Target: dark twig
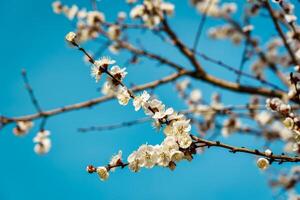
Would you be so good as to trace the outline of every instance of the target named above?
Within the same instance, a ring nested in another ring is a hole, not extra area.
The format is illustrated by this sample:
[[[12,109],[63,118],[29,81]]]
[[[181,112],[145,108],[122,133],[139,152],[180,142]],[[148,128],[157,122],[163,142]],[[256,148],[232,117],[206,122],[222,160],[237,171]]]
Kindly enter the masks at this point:
[[[195,142],[202,144],[204,144],[208,147],[217,147],[227,149],[232,153],[238,153],[238,152],[251,154],[264,157],[269,159],[271,163],[273,162],[277,162],[280,164],[286,162],[300,162],[300,157],[296,156],[293,157],[282,154],[280,155],[273,154],[269,155],[256,149],[254,150],[243,147],[237,147],[230,145],[225,144],[218,141],[213,141],[207,140],[191,135],[191,136]]]
[[[36,108],[37,112],[42,113],[42,110],[36,97],[35,96],[34,92],[30,84],[29,83],[29,82],[26,71],[24,68],[22,71],[22,75],[26,90],[27,90],[30,97],[31,101],[35,108]]]
[[[198,28],[194,42],[193,49],[193,51],[196,51],[197,49],[198,44],[203,30],[207,17],[207,13],[210,8],[213,1],[214,0],[209,0],[209,1],[206,8],[205,9],[201,17],[201,18]]]
[[[129,127],[134,125],[143,123],[148,121],[152,119],[148,117],[144,117],[144,118],[137,119],[135,120],[127,121],[120,123],[110,125],[102,126],[92,126],[88,128],[79,128],[78,131],[81,132],[98,131],[112,130],[125,127]]]
[[[240,61],[239,71],[243,72],[243,69],[245,64],[248,59],[248,54],[247,56],[248,52],[249,42],[248,40],[245,40],[244,45],[244,49],[242,54],[241,63]],[[247,14],[245,14],[244,20],[244,24],[247,25],[251,24],[250,23],[249,20],[250,20]],[[236,82],[239,83],[240,83],[241,77],[241,73],[237,75],[237,79]],[[251,31],[248,33],[251,34]]]
[[[29,82],[26,71],[24,68],[22,71],[22,75],[25,86],[28,92],[32,103],[36,109],[39,114],[41,115],[42,119],[41,123],[40,124],[40,131],[44,130],[44,129],[46,125],[47,119],[47,115],[44,115],[44,114],[40,105]]]
[[[238,70],[231,66],[219,60],[213,59],[215,58],[210,57],[203,53],[198,52],[194,52],[197,53],[195,54],[201,57],[207,61],[208,61],[226,69],[233,72],[238,75],[241,75],[245,77],[250,78],[254,80],[256,80],[275,89],[282,91],[285,91],[276,85],[267,81],[260,77],[257,77],[247,73],[240,70]]]

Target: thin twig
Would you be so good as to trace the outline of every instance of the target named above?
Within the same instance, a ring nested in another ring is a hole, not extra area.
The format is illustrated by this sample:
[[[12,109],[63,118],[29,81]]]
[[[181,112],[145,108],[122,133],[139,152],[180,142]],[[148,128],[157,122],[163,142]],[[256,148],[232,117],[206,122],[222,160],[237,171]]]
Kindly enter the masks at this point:
[[[203,29],[206,21],[207,15],[207,13],[210,8],[212,4],[213,1],[214,3],[214,0],[209,0],[209,2],[208,2],[206,7],[201,17],[201,18],[198,28],[194,42],[193,49],[193,51],[196,51],[202,32]]]
[[[26,71],[27,70],[23,69],[21,74],[22,74],[23,79],[25,86],[26,90],[27,90],[30,97],[32,103],[37,111],[37,112],[42,113],[42,110],[36,97],[35,96],[34,92],[30,84],[29,83],[29,82]]]
[[[277,162],[280,164],[286,162],[300,162],[300,157],[298,156],[291,157],[284,154],[280,155],[277,155],[273,154],[269,155],[265,153],[255,149],[255,150],[250,149],[243,147],[238,147],[222,143],[218,141],[212,141],[200,138],[193,135],[191,135],[194,141],[201,144],[205,144],[208,147],[217,147],[227,149],[232,153],[237,153],[239,152],[244,153],[251,154],[264,157],[269,159],[271,163],[272,162]]]

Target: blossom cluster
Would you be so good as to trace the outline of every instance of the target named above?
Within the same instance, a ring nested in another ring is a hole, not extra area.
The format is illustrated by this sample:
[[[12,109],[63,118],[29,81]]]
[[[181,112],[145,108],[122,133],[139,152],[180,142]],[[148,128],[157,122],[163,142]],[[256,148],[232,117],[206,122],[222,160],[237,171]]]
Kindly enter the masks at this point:
[[[252,64],[251,69],[252,67],[252,71],[256,76],[260,77],[264,77],[264,69],[270,65],[270,63],[280,65],[284,67],[288,67],[290,66],[292,62],[291,57],[287,55],[287,52],[283,52],[281,51],[283,44],[282,39],[278,37],[274,37],[265,44],[266,48],[265,54],[265,58],[258,57]],[[296,47],[299,45],[292,37],[289,31],[287,34],[287,40],[291,42],[289,43],[294,45],[291,46],[295,46],[295,51],[296,53],[296,49],[300,47]],[[300,50],[299,52],[299,57],[300,55]]]
[[[118,14],[116,23],[110,23],[106,22],[105,14],[99,10],[95,10],[89,11],[85,8],[78,9],[78,6],[74,5],[70,8],[66,5],[63,5],[60,1],[56,1],[52,3],[53,11],[57,14],[63,14],[70,20],[76,20],[76,42],[81,43],[98,38],[101,34],[108,38],[111,42],[108,49],[113,53],[116,54],[119,52],[120,48],[119,44],[114,41],[120,38],[122,34],[122,24],[127,17],[127,13],[121,10]]]
[[[109,176],[109,172],[113,172],[116,167],[123,167],[127,165],[131,171],[136,172],[140,171],[141,168],[152,168],[155,166],[167,167],[174,171],[176,166],[176,162],[178,162],[184,159],[188,160],[192,160],[192,155],[187,151],[183,151],[178,144],[174,136],[167,136],[164,140],[160,145],[152,145],[144,144],[139,147],[137,151],[135,151],[128,156],[127,161],[129,163],[125,164],[122,160],[122,154],[121,150],[117,155],[113,156],[111,160],[107,166],[102,166],[95,168],[92,166],[88,166],[87,170],[91,173],[96,171],[98,175],[102,181],[106,180]]]
[[[278,177],[274,178],[273,177],[270,181],[271,186],[275,189],[286,189],[288,193],[288,200],[296,200],[300,198],[300,195],[296,192],[295,188],[294,188],[298,181],[300,177],[300,170],[299,166],[294,166],[287,172],[281,173]]]
[[[225,25],[216,27],[214,27],[210,28],[208,32],[209,37],[210,37],[213,39],[229,39],[235,44],[240,44],[243,39],[243,34],[239,32],[236,28],[228,24]],[[245,33],[249,32],[253,30],[253,26],[249,25],[243,28],[243,30]]]
[[[197,116],[203,117],[204,121],[199,127],[200,131],[207,131],[215,127],[216,115],[219,113],[226,113],[226,109],[222,103],[220,95],[217,93],[212,93],[211,100],[210,104],[205,104],[202,100],[202,94],[201,90],[197,89],[192,89],[188,95],[186,89],[190,84],[188,80],[184,80],[178,83],[177,83],[176,87],[181,97],[185,99],[188,105],[190,110]],[[240,121],[235,115],[231,115],[224,120],[222,125],[221,132],[224,137],[228,137],[231,134],[238,131],[242,126]]]
[[[291,23],[295,22],[297,20],[297,16],[294,14],[295,8],[295,6],[289,2],[288,1],[278,0],[273,0],[274,3],[279,3],[282,8],[284,12],[284,14],[279,17],[281,17],[285,20],[287,21],[285,22]]]
[[[151,168],[154,166],[160,166],[167,167],[174,169],[176,165],[175,163],[183,159],[191,160],[192,158],[189,148],[192,144],[192,139],[190,135],[191,127],[190,120],[186,119],[184,115],[176,112],[172,108],[168,108],[159,100],[150,96],[147,91],[143,91],[140,95],[133,95],[122,82],[127,73],[125,68],[121,68],[116,65],[108,67],[116,62],[107,57],[103,57],[100,59],[95,61],[92,70],[92,75],[98,82],[100,74],[104,72],[109,75],[102,88],[102,93],[108,95],[115,95],[121,105],[127,105],[130,99],[133,98],[133,104],[135,111],[143,109],[145,114],[154,120],[154,126],[158,129],[164,127],[163,131],[166,136],[165,140],[159,145],[154,146],[146,144],[141,146],[128,157],[128,166],[132,171],[137,172],[141,168]],[[110,168],[104,167],[98,167],[96,170],[102,180],[107,179]],[[109,166],[114,165],[111,162]]]
[[[236,3],[232,2],[226,2],[221,4],[219,0],[192,0],[191,2],[196,8],[199,12],[205,14],[209,16],[216,17],[222,17],[225,15],[227,15],[235,13],[237,9],[237,7]]]
[[[130,13],[130,17],[134,19],[139,19],[143,20],[144,24],[150,28],[152,28],[160,23],[164,16],[164,14],[169,15],[173,15],[175,6],[171,3],[165,2],[162,0],[144,0],[142,4],[139,4],[132,8],[131,12]]]
[[[192,110],[195,115],[199,115],[203,116],[206,120],[213,120],[214,116],[218,111],[223,109],[224,107],[221,101],[221,99],[218,93],[213,93],[211,97],[211,102],[209,105],[204,103],[202,97],[202,92],[199,88],[193,89],[189,92],[186,90],[191,87],[190,81],[189,79],[185,79],[181,81],[176,83],[176,88],[181,98],[183,98],[188,106],[190,110]]]
[[[168,167],[173,170],[176,166],[175,162],[178,162],[184,159],[190,160],[192,155],[188,154],[185,155],[178,144],[177,139],[173,136],[167,136],[164,140],[160,145],[154,145],[156,146],[145,144],[139,147],[138,150],[129,155],[128,160],[129,165],[128,166],[133,172],[137,172],[142,168],[151,168],[155,166],[157,166]]]
[[[276,121],[276,115],[273,115],[269,110],[260,110],[265,108],[260,105],[260,99],[256,96],[251,97],[247,106],[243,105],[235,107],[233,106],[225,106],[222,104],[220,95],[216,93],[212,94],[210,102],[205,102],[202,98],[202,92],[197,88],[193,88],[189,79],[184,79],[176,83],[176,88],[181,98],[183,98],[188,106],[188,113],[193,113],[193,122],[198,129],[198,132],[202,135],[208,135],[210,130],[214,130],[216,128],[220,129],[221,134],[225,137],[231,136],[234,133],[242,133],[258,135],[264,137],[268,142],[277,139],[281,139],[285,144],[283,150],[286,152],[294,152],[297,147],[295,144],[294,133],[280,122]],[[245,122],[241,119],[243,116],[247,118],[251,118],[257,123],[257,127],[261,127],[261,130],[256,130],[256,126],[247,126]],[[243,113],[242,116],[234,112],[234,109],[246,109],[249,113]],[[220,116],[223,121],[222,123],[218,123],[218,116]],[[195,118],[199,116],[202,120]]]
[[[35,153],[40,154],[45,154],[49,152],[51,148],[51,141],[49,137],[50,136],[50,132],[46,130],[40,130],[37,134],[33,139],[33,141],[35,144],[34,149]],[[35,124],[31,121],[19,121],[16,123],[16,127],[13,129],[13,133],[17,136],[23,136],[27,134],[33,126]]]
[[[227,137],[231,134],[235,132],[240,128],[241,128],[241,123],[239,119],[233,116],[231,116],[231,117],[225,120],[224,119],[223,126],[221,132],[224,137]]]
[[[120,85],[120,83],[125,77],[127,73],[125,68],[121,68],[117,65],[115,65],[110,68],[111,69],[107,69],[112,76],[112,77],[109,76],[105,82],[102,88],[102,93],[106,95],[115,95],[118,99],[120,104],[123,105],[127,105],[131,97],[128,91],[124,86]],[[97,80],[95,81],[99,81],[103,68],[107,68],[110,65],[114,64],[116,62],[107,57],[103,57],[99,60],[96,60],[91,70],[91,75]]]
[[[293,135],[294,143],[289,144],[292,145],[293,151],[298,151],[300,142],[300,120],[295,114],[292,110],[291,106],[289,104],[285,104],[283,101],[278,98],[274,98],[272,99],[267,99],[266,102],[266,107],[267,109],[273,111],[271,112],[276,112],[280,114],[280,115],[284,117],[283,123],[285,127],[292,131]]]
[[[52,3],[53,11],[57,14],[63,14],[70,20],[77,18],[78,22],[77,23],[77,31],[76,36],[77,42],[82,42],[98,37],[99,33],[100,32],[102,23],[105,22],[105,14],[99,11],[87,11],[85,8],[79,9],[78,6],[74,5],[71,7],[66,6],[68,5],[63,5],[60,1],[56,1]]]

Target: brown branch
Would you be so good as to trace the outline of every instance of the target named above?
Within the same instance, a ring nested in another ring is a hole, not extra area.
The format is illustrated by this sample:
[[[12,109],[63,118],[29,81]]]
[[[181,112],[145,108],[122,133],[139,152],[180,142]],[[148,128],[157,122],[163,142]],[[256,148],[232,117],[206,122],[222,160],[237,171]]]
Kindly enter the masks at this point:
[[[227,89],[233,91],[237,92],[242,93],[254,94],[263,96],[268,97],[282,97],[286,94],[284,92],[276,90],[271,90],[259,87],[255,87],[243,85],[228,81],[221,79],[218,78],[207,74],[203,75],[196,73],[192,73],[191,76],[202,81],[206,82],[219,87]]]
[[[114,96],[112,95],[107,95],[105,96],[78,103],[69,105],[63,107],[45,111],[42,113],[36,113],[34,114],[17,117],[8,118],[4,117],[0,118],[3,124],[7,124],[19,121],[29,121],[37,119],[43,117],[47,116],[48,117],[71,111],[85,108],[89,108],[100,103],[105,102],[114,98]],[[161,79],[141,85],[130,88],[131,92],[136,92],[141,91],[147,89],[155,88],[159,86],[173,81],[181,77],[190,73],[189,71],[180,71],[180,72],[172,74]]]
[[[195,52],[196,54],[205,60],[215,64],[228,70],[231,71],[236,74],[239,75],[255,80],[256,80],[277,90],[283,91],[285,91],[276,85],[272,83],[267,81],[264,79],[260,77],[257,77],[251,74],[249,74],[240,70],[236,69],[233,67],[219,60],[213,59],[215,58],[210,57],[205,54],[199,52]],[[239,82],[238,83],[239,85]]]
[[[192,139],[201,144],[205,144],[205,146],[210,147],[217,147],[225,149],[227,149],[232,153],[238,153],[238,152],[250,154],[264,157],[269,159],[271,163],[272,162],[277,162],[280,164],[286,162],[300,162],[300,157],[298,156],[293,157],[282,154],[283,155],[277,155],[273,154],[269,155],[264,152],[262,152],[258,150],[254,150],[243,147],[238,147],[222,143],[218,141],[212,141],[200,138],[193,135],[191,135]]]
[[[218,78],[211,75],[205,74],[200,73],[202,72],[195,72],[190,74],[192,77],[216,86],[227,89],[232,91],[244,93],[255,94],[263,96],[272,97],[282,97],[284,94],[284,92],[277,90],[269,90],[267,89],[248,86],[246,86],[223,80],[224,79],[218,79]],[[149,54],[148,52],[141,50],[135,48],[128,44],[123,42],[123,47],[133,52],[140,54],[142,54],[150,58],[157,59],[155,60],[161,61],[166,64],[171,66],[176,69],[183,69],[179,65],[159,56],[158,56],[154,54]]]
[[[160,28],[158,27],[153,27],[153,29],[149,30],[149,27],[143,24],[133,24],[119,23],[103,22],[102,25],[106,27],[109,27],[113,25],[117,25],[118,26],[122,29],[137,29],[148,30],[154,32],[159,32],[160,30]]]
[[[168,34],[173,41],[176,47],[189,59],[191,63],[198,71],[188,74],[192,77],[203,81],[216,86],[236,92],[246,93],[259,95],[269,97],[281,97],[285,94],[281,91],[277,90],[271,90],[260,88],[242,85],[220,79],[211,75],[207,75],[195,57],[195,53],[186,46],[177,36],[170,27],[167,22],[165,18],[161,21],[163,22],[165,32]],[[183,67],[173,62],[168,59],[156,54],[148,52],[149,51],[139,49],[135,47],[129,43],[119,39],[113,40],[119,44],[122,47],[135,54],[142,55],[147,57],[151,59],[154,59],[173,68],[177,70],[183,70]],[[108,38],[107,32],[102,31],[101,34]],[[254,42],[251,37],[250,39],[253,43]],[[239,24],[236,25],[241,29]],[[262,80],[259,81],[266,83]],[[198,70],[200,66],[200,71]]]
[[[190,61],[195,67],[197,71],[190,75],[193,77],[217,86],[234,91],[243,93],[256,94],[269,97],[281,97],[285,94],[283,92],[275,90],[269,90],[267,89],[248,86],[245,86],[231,82],[220,79],[211,75],[206,74],[205,72],[195,57],[195,55],[189,48],[184,45],[174,32],[173,32],[165,19],[164,18],[162,22],[163,24],[166,32],[174,42],[177,47]],[[254,43],[254,41],[250,38],[250,42]],[[263,52],[259,52],[264,56]],[[244,33],[242,30],[241,31]]]
[[[174,43],[174,44],[178,49],[179,51],[183,53],[195,68],[200,74],[204,74],[206,73],[200,64],[197,60],[193,52],[177,37],[176,33],[172,30],[167,21],[166,18],[163,18],[162,21],[162,23],[164,27],[164,31],[167,33]]]
[[[99,131],[112,130],[125,127],[128,127],[143,123],[151,120],[153,118],[148,117],[144,117],[139,119],[128,121],[123,122],[114,124],[101,126],[93,126],[86,128],[79,128],[78,131],[81,132]]]

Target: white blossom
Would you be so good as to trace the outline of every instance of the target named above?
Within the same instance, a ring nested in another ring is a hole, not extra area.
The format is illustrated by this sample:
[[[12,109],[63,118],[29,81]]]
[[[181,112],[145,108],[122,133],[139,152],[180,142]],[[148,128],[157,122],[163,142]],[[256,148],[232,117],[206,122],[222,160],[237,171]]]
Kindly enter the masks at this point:
[[[118,19],[120,20],[124,20],[128,17],[127,16],[126,12],[122,11],[121,10],[118,14]]]
[[[76,15],[78,11],[78,7],[76,5],[72,5],[72,7],[65,13],[67,17],[69,20],[73,20]]]
[[[142,15],[144,11],[144,6],[142,5],[138,5],[134,7],[130,12],[130,17],[134,19],[142,16]]]
[[[70,32],[65,36],[67,37],[65,37],[68,42],[74,42],[74,41],[76,37],[76,33],[72,32]]]
[[[200,90],[198,89],[194,89],[190,94],[190,95],[189,99],[193,102],[195,102],[195,103],[200,101],[202,97],[202,94]]]
[[[49,152],[51,147],[51,141],[49,137],[50,135],[50,131],[45,130],[41,130],[41,131],[37,133],[33,140],[35,144],[36,143],[34,147],[34,151],[38,154],[45,154]]]
[[[291,23],[297,20],[297,17],[295,15],[287,14],[284,16],[286,21],[289,23]]]
[[[221,128],[221,132],[224,137],[228,137],[231,134],[236,131],[241,127],[241,122],[237,119],[232,117],[230,118],[229,118],[225,120],[224,119],[222,130]]]
[[[135,97],[133,101],[133,104],[136,112],[137,111],[142,107],[145,108],[147,106],[147,102],[150,98],[150,96],[147,91],[143,91],[143,93],[142,94]]]
[[[170,153],[171,159],[172,161],[177,162],[182,160],[184,156],[183,152],[182,152],[178,150],[172,150]]]
[[[189,79],[185,79],[177,83],[176,84],[176,88],[180,91],[184,91],[188,88],[190,84],[190,80]]]
[[[277,121],[275,122],[271,125],[271,130],[278,132],[278,133],[282,140],[286,141],[290,139],[291,137],[292,139],[293,133],[293,132],[285,127],[284,125],[283,127],[283,124]]]
[[[140,169],[140,161],[138,156],[138,152],[136,151],[135,151],[129,155],[127,160],[129,164],[128,166],[130,170],[134,172],[138,172]]]
[[[118,152],[119,153],[113,156],[112,157],[109,164],[111,166],[116,166],[121,160],[122,162],[122,151],[121,150]],[[110,169],[112,170],[110,171],[115,171],[115,167]]]
[[[99,70],[99,67],[94,65],[91,67],[91,75],[94,79],[95,77],[96,82],[98,82],[100,80],[102,72],[100,68]]]
[[[174,4],[165,2],[162,2],[160,6],[160,9],[168,15],[173,15],[175,7]]]
[[[96,170],[99,177],[102,181],[103,181],[107,180],[109,176],[109,172],[108,172],[106,167],[102,166],[103,167],[97,167],[97,169]]]
[[[169,151],[164,148],[164,146],[159,146],[161,147],[157,148],[157,153],[158,157],[157,160],[157,164],[160,166],[167,167],[169,164],[171,160],[171,156]]]
[[[255,115],[255,118],[258,123],[264,126],[264,125],[268,124],[271,120],[272,119],[272,115],[268,112],[267,111],[263,111]]]
[[[110,95],[114,94],[115,90],[114,92],[114,87],[112,83],[107,81],[103,84],[101,91],[104,95]]]
[[[161,107],[161,109],[155,112],[155,113],[152,117],[152,118],[157,119],[161,119],[168,115],[170,115],[174,112],[173,108],[170,108],[166,109],[163,107]]]
[[[121,80],[126,76],[127,72],[126,73],[126,68],[120,68],[119,66],[115,65],[110,69],[110,73],[115,76],[118,75],[121,77],[116,77],[120,80]]]
[[[185,149],[186,148],[190,147],[190,146],[192,143],[192,139],[189,134],[184,134],[179,136],[178,137],[178,142],[180,147]]]
[[[63,9],[62,10],[62,5],[60,1],[54,1],[52,4],[53,12],[57,14],[58,14],[62,13]]]
[[[169,151],[174,150],[178,150],[179,148],[176,138],[177,137],[171,136],[167,136],[164,140],[161,145],[162,145],[165,150]]]
[[[103,57],[101,57],[98,61],[97,59],[94,63],[95,66],[100,67],[106,67],[110,65],[115,64],[115,60],[113,60],[109,57],[105,56]]]
[[[85,8],[80,10],[77,12],[77,18],[82,20],[86,18],[88,14]]]
[[[28,133],[31,128],[33,127],[34,123],[31,121],[18,121],[15,128],[13,129],[13,133],[17,136],[22,136]]]
[[[127,105],[130,99],[131,98],[129,93],[128,93],[127,89],[123,88],[125,87],[120,87],[117,93],[117,98],[119,102],[119,104],[125,106],[123,105]]]
[[[175,6],[173,4],[165,2],[162,0],[143,0],[143,4],[139,4],[132,8],[130,12],[130,17],[134,19],[135,19],[139,18],[143,20],[144,24],[150,28],[152,28],[157,25],[161,22],[161,19],[164,15],[164,13],[168,15],[173,15]]]
[[[98,11],[90,11],[89,13],[88,11],[87,18],[87,24],[90,26],[94,26],[95,24],[105,22],[105,17],[103,13]]]
[[[138,150],[140,156],[139,156],[141,164],[140,162],[140,167],[151,168],[156,164],[158,157],[157,153],[152,145],[142,145]]]
[[[266,148],[265,153],[267,156],[271,156],[272,155],[272,151],[269,149],[267,149]]]
[[[231,2],[229,3],[227,2],[222,4],[218,1],[220,0],[203,0],[201,1],[197,1],[196,6],[197,10],[202,13],[206,13],[206,15],[216,17],[221,17],[227,14],[232,14],[236,12],[237,8],[237,7],[236,3]]]
[[[173,126],[172,129],[173,133],[176,135],[183,135],[187,133],[191,130],[190,120],[177,120],[179,121],[175,121],[172,126]]]
[[[109,26],[107,33],[109,38],[112,40],[115,40],[119,38],[121,33],[120,27],[117,25],[113,25]]]

